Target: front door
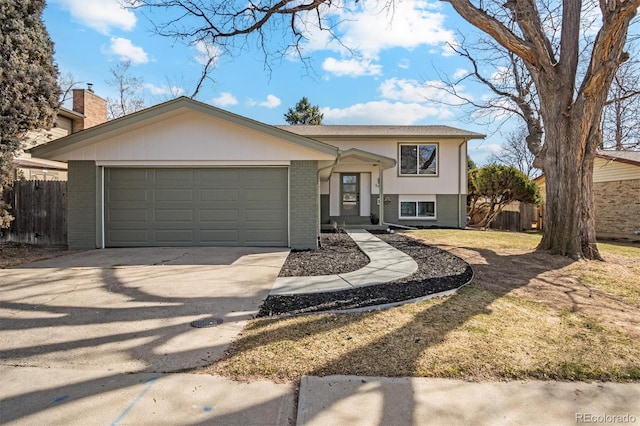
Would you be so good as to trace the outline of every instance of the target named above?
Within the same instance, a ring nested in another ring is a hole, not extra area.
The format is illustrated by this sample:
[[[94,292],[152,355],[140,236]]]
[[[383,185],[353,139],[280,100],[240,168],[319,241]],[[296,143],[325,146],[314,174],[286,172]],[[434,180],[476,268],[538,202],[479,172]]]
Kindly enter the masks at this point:
[[[353,174],[341,173],[341,216],[360,216],[360,174]]]

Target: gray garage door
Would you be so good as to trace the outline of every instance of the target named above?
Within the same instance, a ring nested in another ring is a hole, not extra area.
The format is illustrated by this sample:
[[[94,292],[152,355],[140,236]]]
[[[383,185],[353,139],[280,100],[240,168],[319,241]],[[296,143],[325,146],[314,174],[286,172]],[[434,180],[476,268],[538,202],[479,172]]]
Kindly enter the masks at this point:
[[[287,168],[223,169],[161,169],[111,168],[105,170],[105,245],[109,247],[138,246],[197,246],[230,245],[286,246],[288,242],[287,233]]]

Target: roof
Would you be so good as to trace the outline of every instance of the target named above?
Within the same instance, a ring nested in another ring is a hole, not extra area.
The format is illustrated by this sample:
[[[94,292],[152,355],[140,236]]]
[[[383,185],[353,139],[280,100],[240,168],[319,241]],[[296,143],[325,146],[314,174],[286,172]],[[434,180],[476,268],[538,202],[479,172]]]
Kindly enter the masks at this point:
[[[640,151],[598,151],[596,156],[602,158],[634,165],[640,166]]]
[[[323,153],[337,156],[339,148],[305,136],[285,131],[276,127],[253,120],[183,96],[92,127],[52,141],[46,144],[31,148],[27,150],[35,157],[47,158],[79,148],[86,147],[117,134],[125,133],[139,125],[145,125],[161,121],[168,116],[178,115],[186,111],[196,111],[246,127]]]
[[[371,162],[381,165],[384,169],[395,167],[396,163],[395,159],[380,155],[361,150],[359,149],[353,148],[345,151],[341,151],[339,158],[342,160],[353,159],[357,161],[366,163]]]
[[[312,137],[346,137],[350,136],[383,137],[395,136],[404,137],[444,137],[474,139],[484,139],[485,135],[448,126],[440,125],[410,125],[406,126],[402,125],[282,125],[275,127],[300,135]]]
[[[66,163],[57,161],[47,160],[36,158],[30,158],[18,157],[14,159],[14,164],[20,167],[27,168],[31,168],[65,170],[68,168]]]
[[[58,115],[69,118],[85,118],[84,114],[82,114],[78,112],[64,107],[60,107],[58,110]]]

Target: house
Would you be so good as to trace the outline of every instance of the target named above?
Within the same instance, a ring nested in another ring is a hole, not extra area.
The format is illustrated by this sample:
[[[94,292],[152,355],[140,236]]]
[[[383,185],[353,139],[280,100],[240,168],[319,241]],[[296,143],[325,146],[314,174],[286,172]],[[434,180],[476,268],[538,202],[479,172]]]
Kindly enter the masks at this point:
[[[296,249],[317,248],[321,220],[325,223],[366,224],[373,212],[381,223],[465,227],[467,141],[484,135],[441,126],[271,126],[187,98],[181,97],[30,149],[33,155],[44,159],[68,162],[68,246],[73,249],[137,246],[171,246],[226,245],[286,246]]]
[[[594,161],[593,182],[593,192],[596,233],[598,237],[608,238],[612,237],[619,238],[640,239],[637,233],[640,232],[640,151],[599,151]],[[544,201],[545,197],[545,177],[542,175],[533,180],[540,188]],[[543,226],[541,212],[539,227]]]
[[[107,122],[107,101],[95,94],[89,84],[88,89],[73,89],[73,105],[71,110],[60,106],[53,127],[49,130],[40,130],[28,133],[26,148],[34,147],[102,123]],[[64,162],[41,159],[33,157],[27,152],[17,156],[14,160],[16,167],[16,179],[35,180],[67,180],[67,164]]]

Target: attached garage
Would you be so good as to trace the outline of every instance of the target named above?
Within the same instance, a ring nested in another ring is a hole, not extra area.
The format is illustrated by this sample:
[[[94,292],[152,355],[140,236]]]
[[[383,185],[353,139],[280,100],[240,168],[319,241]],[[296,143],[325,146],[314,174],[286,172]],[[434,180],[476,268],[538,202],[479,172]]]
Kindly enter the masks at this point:
[[[337,160],[339,151],[337,147],[271,126],[186,98],[178,98],[70,135],[34,148],[31,153],[36,157],[68,162],[68,211],[67,222],[68,246],[72,249],[157,246],[272,246],[305,249],[317,247],[319,227],[319,175]]]
[[[288,168],[106,168],[104,177],[105,193],[104,207],[105,247],[152,246],[210,246],[214,245],[267,246],[288,246],[288,213]]]

